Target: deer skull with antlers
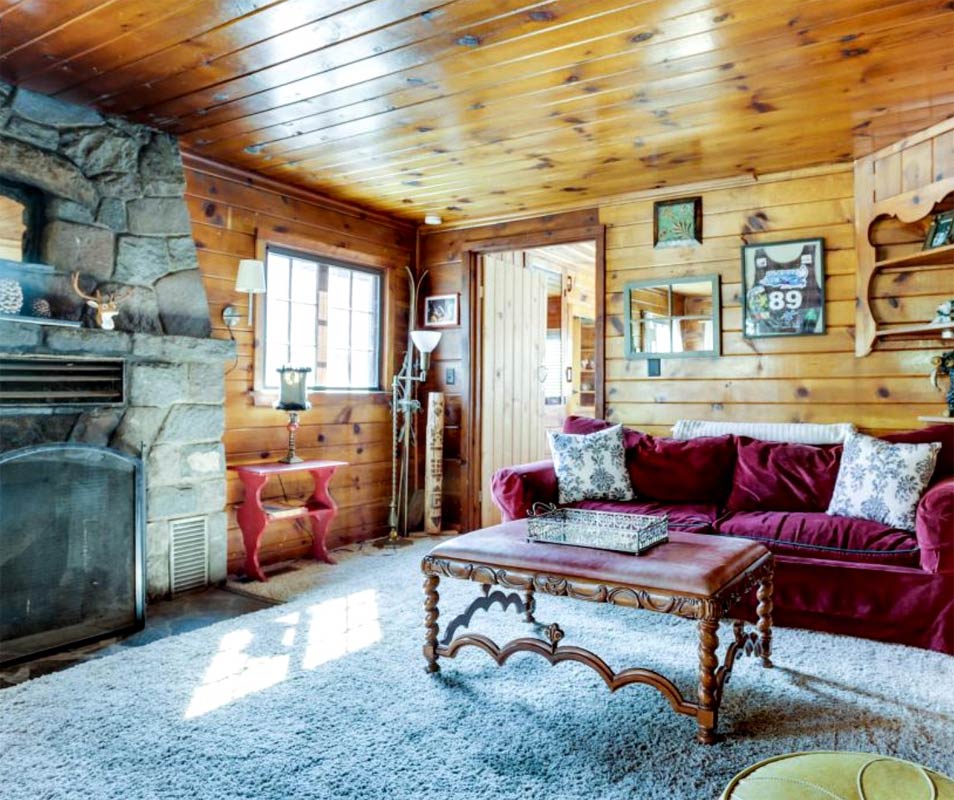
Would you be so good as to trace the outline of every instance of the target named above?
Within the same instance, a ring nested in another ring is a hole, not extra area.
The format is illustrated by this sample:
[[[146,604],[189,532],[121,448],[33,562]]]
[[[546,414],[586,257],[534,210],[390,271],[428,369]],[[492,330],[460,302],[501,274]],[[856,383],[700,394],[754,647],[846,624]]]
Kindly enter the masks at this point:
[[[86,300],[87,304],[96,311],[95,321],[97,326],[104,330],[115,330],[115,318],[119,311],[118,304],[132,293],[128,287],[115,292],[103,292],[97,288],[94,296],[84,292],[80,287],[79,281],[80,273],[75,271],[72,275],[72,286],[77,295]]]

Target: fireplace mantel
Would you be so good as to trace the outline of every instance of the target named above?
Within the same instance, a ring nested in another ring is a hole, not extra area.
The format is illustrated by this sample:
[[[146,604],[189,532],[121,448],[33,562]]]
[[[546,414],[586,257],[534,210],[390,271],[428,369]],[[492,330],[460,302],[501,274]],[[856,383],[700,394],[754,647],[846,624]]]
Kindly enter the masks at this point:
[[[229,340],[110,331],[88,328],[74,328],[0,320],[0,352],[11,354],[125,357],[137,361],[175,363],[210,363],[223,364],[234,359],[236,350],[235,343]]]

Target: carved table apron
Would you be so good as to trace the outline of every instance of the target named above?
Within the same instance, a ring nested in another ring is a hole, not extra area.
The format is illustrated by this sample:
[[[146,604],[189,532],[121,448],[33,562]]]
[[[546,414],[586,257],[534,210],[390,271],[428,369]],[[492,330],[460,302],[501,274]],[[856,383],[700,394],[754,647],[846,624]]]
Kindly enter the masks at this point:
[[[573,660],[593,668],[613,691],[633,683],[649,684],[661,692],[676,712],[696,717],[698,741],[707,745],[717,741],[716,728],[723,691],[738,655],[756,655],[764,667],[771,667],[773,555],[763,546],[746,540],[671,532],[670,541],[641,556],[527,541],[525,519],[466,534],[438,545],[422,560],[426,636],[423,650],[429,674],[439,672],[438,657],[454,658],[462,647],[474,646],[486,651],[501,667],[514,652],[536,652],[552,664]],[[670,679],[650,669],[633,668],[615,672],[599,656],[583,648],[559,644],[565,633],[555,623],[546,628],[547,640],[534,637],[518,638],[502,646],[480,634],[455,635],[458,628],[467,626],[474,612],[497,603],[503,607],[514,606],[532,623],[536,592],[675,615],[698,621],[699,671],[697,702],[688,701]],[[441,575],[482,583],[483,595],[449,625],[444,638],[438,641],[438,588]],[[747,632],[743,620],[733,620],[733,636],[721,665],[717,657],[719,620],[747,593],[757,588],[757,632]],[[494,585],[522,591],[522,597],[489,590]]]

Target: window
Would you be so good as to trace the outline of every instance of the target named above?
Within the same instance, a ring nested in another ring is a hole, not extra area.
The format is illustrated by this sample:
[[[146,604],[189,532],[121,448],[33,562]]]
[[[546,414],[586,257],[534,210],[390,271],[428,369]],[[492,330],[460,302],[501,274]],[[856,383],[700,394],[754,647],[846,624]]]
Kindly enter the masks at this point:
[[[39,260],[40,252],[40,235],[44,219],[43,209],[44,203],[42,193],[32,187],[10,182],[0,179],[0,259],[21,262],[34,262]]]
[[[262,378],[263,389],[278,388],[278,368],[285,365],[311,368],[308,387],[316,389],[380,389],[382,280],[379,272],[276,248],[268,248],[266,260],[266,286],[264,324],[264,368]]]

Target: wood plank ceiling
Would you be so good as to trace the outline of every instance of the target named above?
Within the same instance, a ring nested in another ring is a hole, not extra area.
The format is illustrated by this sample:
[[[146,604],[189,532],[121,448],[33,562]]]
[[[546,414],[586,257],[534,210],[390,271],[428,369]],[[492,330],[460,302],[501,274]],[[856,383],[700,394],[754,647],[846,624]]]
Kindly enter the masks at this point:
[[[202,155],[415,221],[432,211],[456,223],[595,204],[609,196],[643,189],[848,160],[954,114],[954,5],[945,0],[501,0],[0,0],[0,77],[35,90],[141,121],[178,135],[185,147]]]

